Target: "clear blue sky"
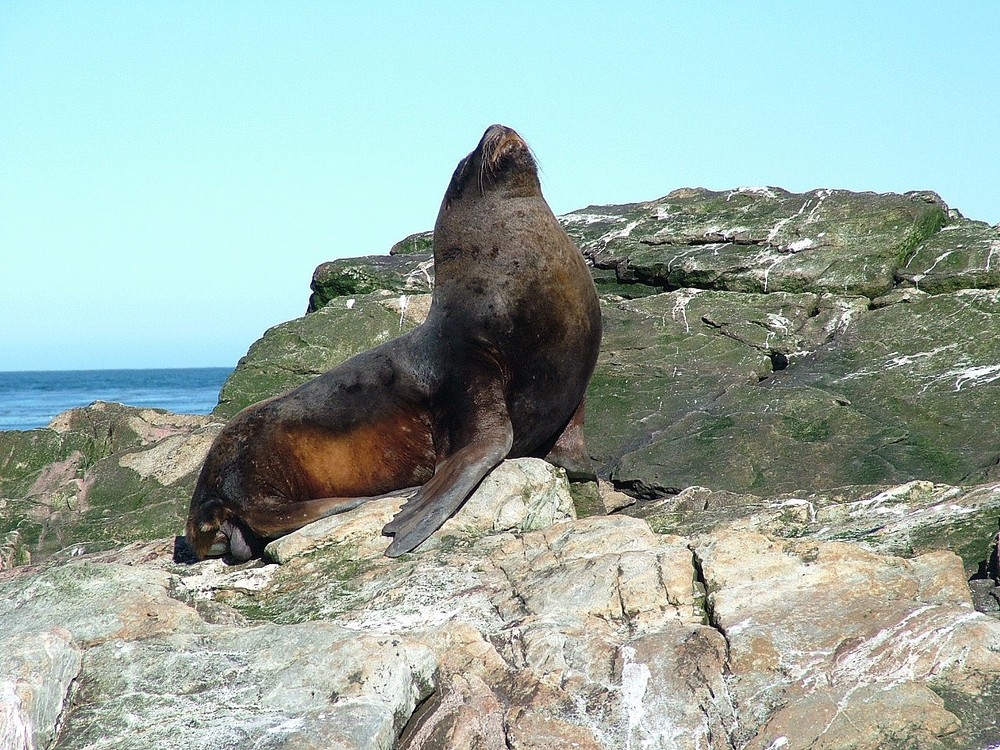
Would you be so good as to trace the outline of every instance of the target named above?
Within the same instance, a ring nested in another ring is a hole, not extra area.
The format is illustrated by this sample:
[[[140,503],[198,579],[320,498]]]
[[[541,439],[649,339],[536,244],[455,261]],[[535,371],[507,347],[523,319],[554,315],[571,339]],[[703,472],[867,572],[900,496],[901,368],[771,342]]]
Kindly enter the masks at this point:
[[[544,192],[556,214],[593,204],[647,201],[684,186],[776,185],[796,192],[822,187],[881,191],[934,190],[968,217],[1000,223],[1000,2],[711,2],[585,3],[182,2],[4,0],[0,5],[0,370],[233,365],[266,328],[304,313],[313,267],[328,259],[385,252],[403,235],[431,228],[452,169],[493,121],[512,125],[529,141],[541,162]]]

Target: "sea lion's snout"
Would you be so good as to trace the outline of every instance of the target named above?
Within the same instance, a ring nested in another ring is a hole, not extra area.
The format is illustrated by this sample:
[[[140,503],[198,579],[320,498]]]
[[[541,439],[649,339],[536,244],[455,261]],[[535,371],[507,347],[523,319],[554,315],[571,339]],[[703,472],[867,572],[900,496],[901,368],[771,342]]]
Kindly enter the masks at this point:
[[[196,487],[186,525],[185,536],[188,546],[199,560],[212,556],[218,556],[225,553],[221,546],[229,547],[228,534],[223,532],[221,528],[228,515],[221,499],[206,491],[200,479]]]
[[[199,560],[212,556],[217,556],[225,553],[225,549],[219,553],[219,545],[223,543],[228,550],[228,539],[221,535],[219,521],[199,515],[193,514],[187,520],[185,535],[186,541],[190,549]]]
[[[482,156],[484,163],[494,166],[506,155],[518,150],[528,151],[528,146],[518,133],[511,128],[500,124],[494,124],[489,127],[481,140]]]

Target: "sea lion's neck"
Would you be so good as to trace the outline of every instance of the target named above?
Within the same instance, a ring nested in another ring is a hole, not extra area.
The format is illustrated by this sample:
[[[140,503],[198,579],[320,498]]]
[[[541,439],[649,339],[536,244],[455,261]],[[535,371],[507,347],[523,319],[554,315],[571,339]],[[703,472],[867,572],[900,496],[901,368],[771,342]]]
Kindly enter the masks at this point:
[[[469,264],[493,267],[497,274],[508,270],[503,266],[504,260],[498,254],[497,248],[521,242],[516,238],[525,228],[557,222],[540,194],[513,197],[488,193],[475,201],[459,202],[443,207],[436,222],[434,232],[434,256],[436,277],[450,273],[453,263],[462,265],[455,272],[465,275]]]

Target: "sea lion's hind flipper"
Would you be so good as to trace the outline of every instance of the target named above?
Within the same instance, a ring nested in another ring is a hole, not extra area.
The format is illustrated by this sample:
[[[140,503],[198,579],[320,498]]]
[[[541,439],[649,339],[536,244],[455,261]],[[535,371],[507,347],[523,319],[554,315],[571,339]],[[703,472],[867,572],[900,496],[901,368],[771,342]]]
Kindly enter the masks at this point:
[[[402,508],[396,516],[383,529],[383,534],[395,537],[384,554],[389,557],[396,557],[412,550],[425,540],[456,512],[477,487],[484,477],[504,459],[510,450],[512,439],[512,430],[508,429],[504,434],[480,438],[451,455],[439,465],[435,474]]]
[[[597,477],[593,461],[587,451],[584,434],[585,397],[580,403],[567,424],[557,438],[554,444],[544,457],[547,462],[566,470],[568,478],[572,481],[596,481]]]

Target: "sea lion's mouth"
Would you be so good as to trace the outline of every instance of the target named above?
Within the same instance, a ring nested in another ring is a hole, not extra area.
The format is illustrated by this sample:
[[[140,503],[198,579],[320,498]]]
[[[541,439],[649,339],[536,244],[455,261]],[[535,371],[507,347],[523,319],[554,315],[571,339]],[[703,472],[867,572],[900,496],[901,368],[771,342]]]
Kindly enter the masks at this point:
[[[229,554],[238,562],[243,562],[253,557],[253,552],[239,525],[229,520],[222,522],[216,533],[208,550],[205,554],[206,557],[219,557]]]

